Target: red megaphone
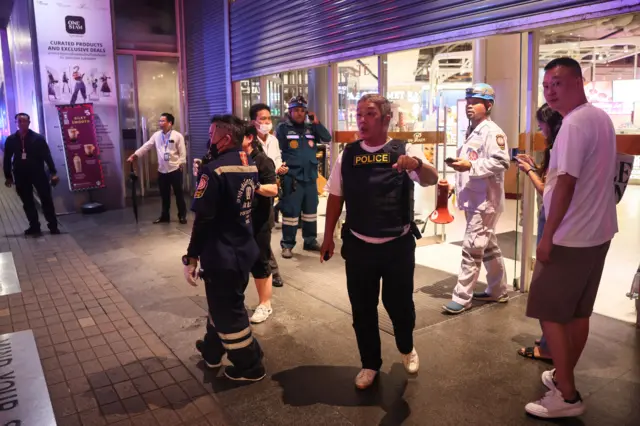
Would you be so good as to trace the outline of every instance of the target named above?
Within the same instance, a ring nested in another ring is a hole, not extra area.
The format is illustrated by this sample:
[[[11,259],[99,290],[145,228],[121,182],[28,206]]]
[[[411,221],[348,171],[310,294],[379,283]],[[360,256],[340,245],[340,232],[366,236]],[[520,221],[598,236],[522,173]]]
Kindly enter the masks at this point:
[[[437,191],[437,203],[436,208],[429,217],[431,221],[437,224],[447,224],[452,222],[454,218],[450,213],[448,207],[448,200],[450,196],[449,191],[449,185],[447,180],[440,180],[438,184]]]

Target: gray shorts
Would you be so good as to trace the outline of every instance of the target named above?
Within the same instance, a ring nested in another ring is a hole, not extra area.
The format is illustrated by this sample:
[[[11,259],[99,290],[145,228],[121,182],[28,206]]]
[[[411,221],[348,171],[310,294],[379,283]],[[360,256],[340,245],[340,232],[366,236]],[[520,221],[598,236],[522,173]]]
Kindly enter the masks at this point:
[[[610,246],[610,241],[599,246],[580,248],[553,245],[549,263],[536,262],[527,305],[526,316],[540,320],[561,323],[567,323],[577,318],[589,318],[592,313],[602,274],[607,253]]]

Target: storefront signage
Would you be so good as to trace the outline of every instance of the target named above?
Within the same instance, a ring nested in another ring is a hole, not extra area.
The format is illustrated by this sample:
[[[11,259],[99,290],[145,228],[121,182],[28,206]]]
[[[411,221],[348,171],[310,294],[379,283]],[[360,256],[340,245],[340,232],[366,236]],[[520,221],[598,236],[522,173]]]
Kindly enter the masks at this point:
[[[394,139],[401,140],[405,140],[409,143],[416,144],[442,144],[444,141],[444,134],[441,132],[389,132],[388,136]],[[337,143],[352,143],[359,139],[358,131],[335,131],[333,141]]]
[[[93,110],[92,104],[79,104],[75,105],[57,105],[64,146],[66,165],[70,191],[80,191],[101,188],[105,187],[103,172],[100,157],[100,150],[97,141]]]
[[[124,207],[123,168],[120,150],[120,134],[118,110],[118,99],[116,94],[113,37],[110,0],[65,0],[64,2],[50,1],[33,1],[34,8],[42,100],[47,138],[56,164],[60,169],[67,164],[75,171],[73,162],[67,163],[68,156],[66,139],[63,140],[57,105],[92,104],[93,142],[87,142],[99,148],[104,178],[84,172],[92,167],[87,163],[82,163],[83,173],[69,173],[69,179],[76,175],[87,175],[67,184],[74,191],[95,187],[107,186],[106,190],[96,194],[96,200],[111,208]],[[53,192],[56,210],[60,212],[72,212],[80,202],[72,192],[58,190]],[[81,138],[90,137],[79,129]]]
[[[32,330],[28,330],[0,335],[0,425],[5,426],[55,425],[56,423],[34,337]]]

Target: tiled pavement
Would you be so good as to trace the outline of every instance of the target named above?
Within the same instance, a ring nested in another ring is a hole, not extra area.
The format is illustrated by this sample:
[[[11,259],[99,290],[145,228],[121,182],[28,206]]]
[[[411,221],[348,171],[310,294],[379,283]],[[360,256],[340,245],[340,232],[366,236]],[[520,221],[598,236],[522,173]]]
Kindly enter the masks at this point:
[[[195,378],[130,305],[77,244],[71,235],[52,236],[47,234],[41,238],[25,238],[22,234],[27,225],[19,200],[12,191],[3,186],[0,190],[0,251],[13,253],[22,293],[0,297],[0,334],[29,329],[33,330],[58,425],[220,425],[229,424],[201,382]]]
[[[3,331],[13,330],[14,323],[34,329],[59,424],[204,424],[203,415],[210,424],[268,425],[537,425],[546,424],[523,415],[523,404],[541,395],[540,373],[548,366],[519,358],[514,352],[519,345],[531,343],[539,332],[539,325],[523,317],[524,297],[514,298],[509,304],[478,309],[454,319],[435,323],[416,332],[415,341],[422,363],[420,376],[409,379],[404,375],[390,334],[382,333],[384,364],[378,388],[368,393],[355,392],[351,383],[359,365],[350,319],[343,305],[333,306],[322,294],[323,283],[329,293],[338,288],[325,281],[338,279],[341,262],[331,263],[329,274],[312,270],[305,253],[297,253],[292,261],[280,263],[289,285],[274,291],[274,316],[253,329],[265,351],[269,378],[251,386],[237,386],[219,377],[220,371],[203,372],[192,342],[202,334],[205,315],[203,289],[188,287],[182,280],[179,258],[187,244],[190,226],[148,224],[157,212],[157,202],[141,207],[141,224],[135,226],[130,210],[110,212],[95,217],[69,216],[61,218],[65,235],[34,240],[21,237],[25,223],[15,197],[3,189],[0,196],[2,224],[9,236],[2,241],[2,251],[13,250],[20,278],[26,284],[20,297],[0,298],[0,315]],[[590,342],[578,370],[578,384],[590,407],[585,417],[558,424],[605,426],[640,425],[640,347],[634,327],[596,315]],[[252,283],[247,292],[249,306],[257,301]]]

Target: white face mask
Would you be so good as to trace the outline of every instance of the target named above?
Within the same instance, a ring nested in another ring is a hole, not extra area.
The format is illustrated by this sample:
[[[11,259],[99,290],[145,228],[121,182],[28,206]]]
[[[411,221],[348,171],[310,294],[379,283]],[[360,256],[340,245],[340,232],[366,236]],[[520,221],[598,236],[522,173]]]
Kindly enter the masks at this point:
[[[255,123],[258,125],[256,126],[259,133],[265,135],[271,132],[272,128],[273,128],[272,123],[267,123],[259,124]]]

